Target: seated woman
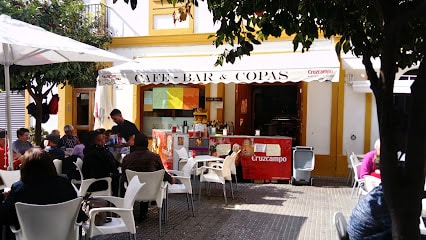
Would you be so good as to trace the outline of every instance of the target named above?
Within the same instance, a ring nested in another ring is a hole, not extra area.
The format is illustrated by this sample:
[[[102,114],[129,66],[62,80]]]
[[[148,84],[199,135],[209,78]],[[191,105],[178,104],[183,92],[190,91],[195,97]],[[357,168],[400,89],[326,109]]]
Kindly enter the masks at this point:
[[[374,159],[376,155],[380,155],[380,139],[377,139],[374,145],[374,147],[375,149],[365,154],[363,159],[362,161],[361,168],[358,174],[359,174],[359,178],[363,178],[364,175],[371,175],[369,174],[375,171]]]
[[[110,151],[106,148],[105,143],[105,138],[104,134],[100,131],[92,131],[90,134],[90,139],[87,145],[84,149],[84,156],[82,170],[83,175],[84,179],[95,178],[112,177],[112,193],[114,196],[118,196],[118,190],[119,174],[118,170],[119,164],[114,158]],[[103,182],[95,182],[89,187],[88,192],[105,190],[107,188],[107,184],[104,180]]]
[[[34,146],[28,141],[30,136],[30,132],[29,129],[25,128],[19,128],[16,133],[17,133],[17,138],[19,138],[12,143],[13,151],[13,152],[18,153],[20,153],[22,156],[25,152],[25,151]]]
[[[0,199],[2,202],[0,205],[0,224],[5,225],[12,225],[19,226],[18,220],[15,207],[15,202],[21,202],[35,204],[52,204],[64,202],[76,198],[77,194],[75,190],[68,179],[58,176],[51,156],[46,152],[40,148],[29,148],[24,154],[22,158],[21,170],[21,180],[13,184],[10,191],[0,195]],[[87,216],[81,211],[78,218],[78,221],[83,221],[87,219]]]
[[[375,177],[381,179],[380,168],[380,155],[378,155],[376,154],[373,160],[375,169],[374,171],[370,173],[370,175]]]

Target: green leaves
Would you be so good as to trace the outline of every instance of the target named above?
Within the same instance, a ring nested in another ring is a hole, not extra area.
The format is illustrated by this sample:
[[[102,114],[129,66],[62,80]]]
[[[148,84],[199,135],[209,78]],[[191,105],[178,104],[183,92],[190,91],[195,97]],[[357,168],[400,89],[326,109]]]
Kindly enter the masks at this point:
[[[112,38],[110,32],[104,32],[104,34],[93,34],[93,29],[98,29],[102,24],[102,18],[96,18],[92,16],[84,15],[85,6],[83,1],[79,0],[52,0],[48,2],[40,0],[29,1],[17,0],[12,1],[8,0],[0,0],[0,5],[2,10],[9,13],[14,18],[37,25],[60,35],[66,36],[82,42],[102,48],[111,42]],[[63,84],[68,80],[70,84],[88,84],[94,85],[97,74],[96,67],[96,63],[82,63],[74,62],[39,66],[33,67],[29,66],[27,67],[11,66],[11,79],[14,86],[18,87],[22,87],[22,78],[26,83],[36,84]],[[4,78],[4,74],[0,74],[0,78]]]

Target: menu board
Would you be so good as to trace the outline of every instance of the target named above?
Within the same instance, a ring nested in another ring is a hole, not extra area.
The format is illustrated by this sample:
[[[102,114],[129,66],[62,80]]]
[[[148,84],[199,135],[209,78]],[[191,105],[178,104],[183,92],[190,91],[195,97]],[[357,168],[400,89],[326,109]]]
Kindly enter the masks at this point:
[[[144,111],[153,111],[153,95],[152,91],[145,91],[144,94]]]
[[[176,109],[191,110],[195,108],[198,108],[199,104],[199,88],[190,88],[168,87],[158,87],[153,89],[152,98],[153,109]]]

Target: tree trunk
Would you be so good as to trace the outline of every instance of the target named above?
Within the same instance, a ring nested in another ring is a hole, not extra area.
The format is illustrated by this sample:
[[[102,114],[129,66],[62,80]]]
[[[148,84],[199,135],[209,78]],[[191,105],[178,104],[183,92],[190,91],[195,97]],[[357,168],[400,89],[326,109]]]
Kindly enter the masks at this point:
[[[420,74],[412,87],[411,99],[412,103],[409,115],[409,121],[408,125],[405,163],[400,163],[397,158],[397,151],[402,149],[398,149],[397,142],[399,142],[394,119],[393,89],[395,74],[394,70],[395,65],[393,59],[385,59],[390,55],[384,53],[382,59],[382,66],[381,70],[383,83],[382,89],[378,89],[384,94],[376,100],[378,107],[381,106],[381,112],[379,119],[381,142],[381,149],[380,153],[381,157],[380,167],[382,171],[382,180],[385,197],[392,219],[392,231],[393,239],[420,239],[419,227],[419,218],[421,211],[421,201],[423,192],[424,176],[424,165],[426,140],[425,136],[426,108],[426,85],[425,78]]]
[[[35,119],[36,119],[35,130],[34,141],[36,145],[40,146],[41,142],[42,130],[41,124],[43,111],[43,107],[42,106],[44,97],[42,96],[44,95],[37,94],[35,98],[34,99],[36,106],[37,111]]]
[[[42,139],[41,140],[42,134],[42,130],[41,123],[42,125],[43,107],[43,101],[51,91],[54,86],[56,86],[55,84],[51,84],[51,85],[44,93],[43,90],[43,85],[45,84],[42,80],[38,79],[38,81],[36,80],[37,85],[33,86],[31,81],[27,81],[27,90],[30,95],[33,99],[35,103],[36,107],[36,116],[32,116],[35,118],[36,122],[35,126],[34,139],[33,139],[36,145],[40,146]]]
[[[421,81],[424,77],[419,76],[413,85],[412,90],[412,106],[410,110],[406,146],[406,156],[405,165],[398,162],[397,154],[398,148],[399,137],[396,130],[395,122],[393,96],[393,91],[396,69],[397,71],[396,57],[400,44],[399,33],[403,27],[404,22],[397,10],[398,6],[397,1],[386,1],[382,0],[380,6],[383,14],[384,22],[383,47],[381,53],[381,69],[379,78],[373,75],[372,67],[365,63],[366,68],[376,100],[381,143],[380,156],[380,165],[383,189],[387,206],[390,212],[392,223],[392,235],[393,239],[420,239],[419,226],[419,218],[421,211],[421,202],[424,179],[423,167],[426,152],[424,150],[425,145],[426,95],[423,96],[426,89],[426,83]]]

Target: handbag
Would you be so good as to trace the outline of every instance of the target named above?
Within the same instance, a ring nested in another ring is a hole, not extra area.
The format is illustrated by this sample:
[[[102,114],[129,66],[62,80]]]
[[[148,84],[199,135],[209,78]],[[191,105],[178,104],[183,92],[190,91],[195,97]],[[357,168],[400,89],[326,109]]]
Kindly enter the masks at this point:
[[[83,204],[82,208],[85,213],[89,216],[89,214],[90,210],[94,208],[107,207],[109,206],[109,202],[107,200],[96,198],[95,198],[88,197],[83,199]],[[107,221],[107,212],[101,212],[97,214],[96,213],[94,222],[96,226],[100,226],[106,223]]]

